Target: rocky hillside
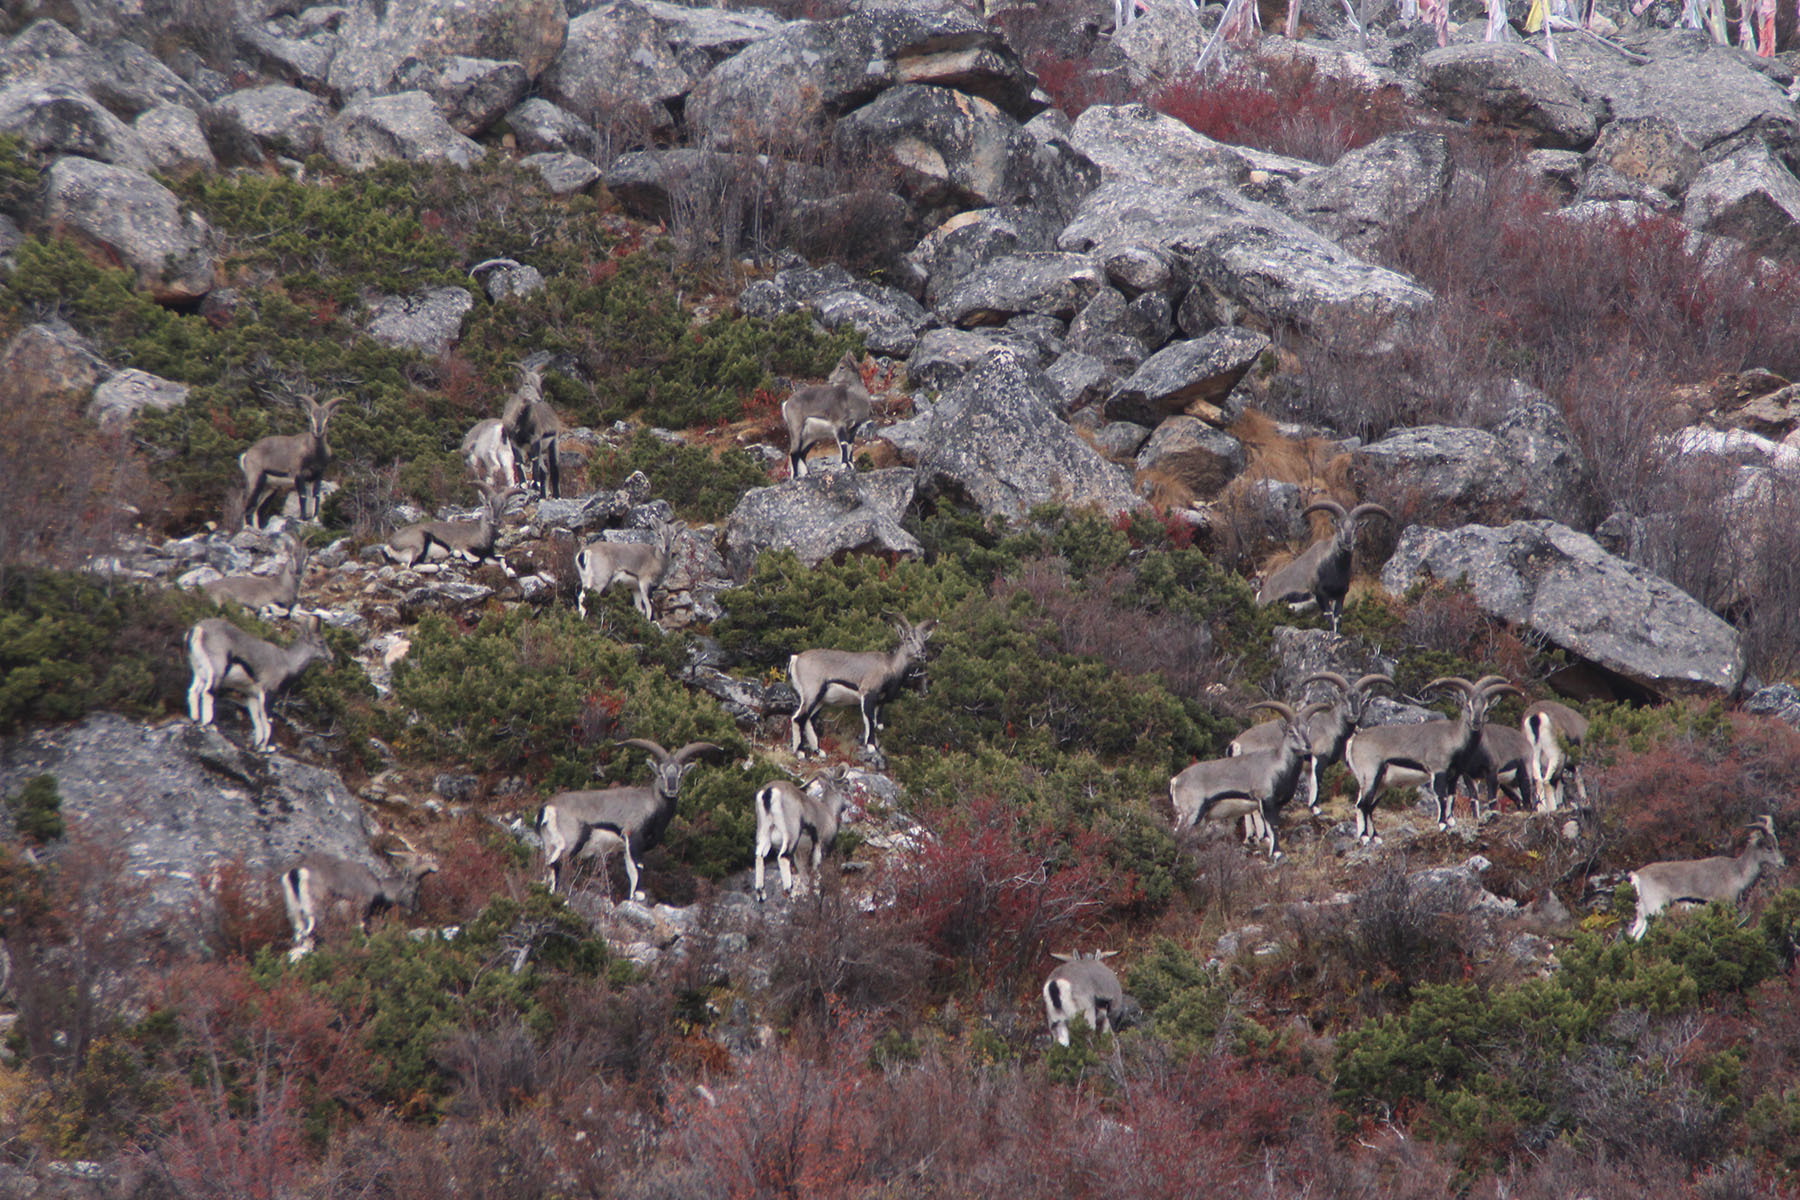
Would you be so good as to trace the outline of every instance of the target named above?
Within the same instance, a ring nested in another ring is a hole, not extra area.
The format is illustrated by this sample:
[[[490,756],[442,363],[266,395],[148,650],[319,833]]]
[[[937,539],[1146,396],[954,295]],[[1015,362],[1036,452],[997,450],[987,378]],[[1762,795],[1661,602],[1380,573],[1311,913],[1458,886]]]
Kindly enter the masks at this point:
[[[644,0],[368,0],[311,8],[246,0],[14,4],[0,22],[0,978],[0,1193],[71,1197],[999,1196],[1792,1195],[1800,1163],[1799,892],[1777,847],[1800,815],[1800,133],[1792,21],[1688,30],[1670,4],[1489,24],[1487,6],[1300,3],[1296,38],[1255,29],[1256,6],[868,3],[726,10]],[[817,868],[803,840],[795,892],[752,896],[760,788],[822,773],[846,798],[846,825]],[[1113,950],[1119,1029],[1049,1037],[1041,988],[1072,950]],[[1550,699],[1579,727],[1562,793],[1530,789],[1520,721]],[[825,428],[797,473],[783,401],[869,399],[846,464]],[[823,708],[819,756],[801,758],[790,714],[866,671],[884,702],[872,745],[853,706]],[[1667,890],[1646,864],[1717,856],[1696,887],[1728,902],[1626,925]],[[1269,700],[1318,720],[1267,756],[1220,761]],[[270,685],[271,744],[228,688],[204,726],[205,673],[236,665]],[[1281,855],[1240,843],[1237,816],[1267,793]],[[1449,823],[1406,772],[1415,761],[1462,782]],[[290,955],[307,897],[321,897],[316,950]],[[546,859],[574,840],[566,890],[545,889]],[[884,657],[929,624],[917,662]]]

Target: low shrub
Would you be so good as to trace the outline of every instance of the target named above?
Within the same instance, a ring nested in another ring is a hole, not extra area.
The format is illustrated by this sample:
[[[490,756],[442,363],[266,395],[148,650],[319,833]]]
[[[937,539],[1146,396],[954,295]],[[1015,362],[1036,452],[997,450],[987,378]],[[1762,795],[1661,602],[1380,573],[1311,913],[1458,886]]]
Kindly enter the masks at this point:
[[[1361,82],[1321,73],[1307,57],[1295,56],[1254,58],[1235,66],[1221,78],[1209,80],[1184,79],[1165,88],[1153,99],[1153,107],[1215,140],[1327,164],[1335,163],[1343,154],[1387,135],[1415,127],[1399,87],[1371,88]]]
[[[595,488],[618,488],[633,472],[642,471],[650,479],[652,495],[668,501],[681,516],[697,522],[715,522],[730,514],[747,489],[769,486],[769,472],[745,451],[730,447],[716,454],[703,447],[657,438],[646,429],[640,429],[623,448],[602,450],[588,458],[588,481]]]

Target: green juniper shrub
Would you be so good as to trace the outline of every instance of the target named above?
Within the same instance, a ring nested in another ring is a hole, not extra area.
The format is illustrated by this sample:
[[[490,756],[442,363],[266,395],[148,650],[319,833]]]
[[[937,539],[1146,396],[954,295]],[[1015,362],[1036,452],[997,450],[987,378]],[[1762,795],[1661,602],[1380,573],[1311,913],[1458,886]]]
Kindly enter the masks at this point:
[[[1125,974],[1126,991],[1138,1000],[1151,1030],[1183,1059],[1208,1050],[1226,1018],[1230,989],[1217,970],[1205,966],[1196,955],[1168,937],[1158,937],[1150,951],[1137,959]]]
[[[17,831],[28,840],[41,844],[61,838],[65,831],[65,822],[60,809],[61,800],[54,775],[43,774],[30,779],[10,803],[14,813],[14,824]]]
[[[497,898],[452,938],[431,937],[415,940],[399,927],[345,943],[325,945],[295,965],[271,950],[258,957],[254,975],[266,986],[275,986],[285,973],[294,973],[359,1031],[359,1040],[370,1059],[364,1084],[377,1102],[425,1112],[437,1106],[449,1085],[436,1050],[452,1031],[480,1022],[513,1016],[540,1038],[552,1032],[556,1021],[541,1001],[544,987],[562,978],[598,979],[610,966],[605,943],[559,898],[533,887],[523,900]]]
[[[729,514],[747,490],[769,485],[769,473],[745,451],[729,447],[716,454],[706,448],[657,438],[647,429],[639,429],[623,448],[601,450],[589,458],[589,483],[596,488],[617,488],[635,471],[642,471],[651,480],[651,494],[667,500],[681,516],[700,522],[714,522]]]
[[[12,732],[28,722],[69,721],[101,708],[136,716],[155,716],[183,708],[190,675],[182,642],[194,621],[217,612],[209,600],[187,592],[107,582],[86,574],[13,568],[0,581],[0,733]]]
[[[712,741],[740,754],[745,746],[729,719],[708,699],[696,697],[662,670],[645,669],[635,648],[613,642],[569,609],[535,614],[522,610],[489,613],[467,634],[439,615],[427,615],[415,629],[412,652],[395,669],[392,705],[405,724],[397,739],[404,752],[440,761],[465,763],[499,771],[533,770],[547,789],[593,786],[594,767],[603,754],[614,764],[621,755],[606,749],[627,737],[646,737],[672,750],[690,741]],[[632,750],[624,755],[633,761],[643,757]]]
[[[29,149],[22,138],[15,134],[0,134],[0,212],[19,219],[27,216],[38,185],[39,173],[38,155]]]

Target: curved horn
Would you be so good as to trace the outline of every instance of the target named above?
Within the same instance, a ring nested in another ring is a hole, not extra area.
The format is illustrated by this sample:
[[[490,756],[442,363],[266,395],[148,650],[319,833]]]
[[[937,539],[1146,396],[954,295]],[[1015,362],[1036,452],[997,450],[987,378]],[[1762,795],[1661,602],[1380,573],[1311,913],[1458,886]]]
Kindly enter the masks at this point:
[[[1393,514],[1383,506],[1372,502],[1355,505],[1346,515],[1346,523],[1352,523],[1358,520],[1363,516],[1377,514],[1386,518],[1391,522],[1395,520]]]
[[[630,738],[622,741],[619,745],[635,747],[644,750],[652,756],[659,764],[668,762],[671,756],[665,748],[651,740],[639,738]]]
[[[1304,724],[1313,715],[1330,710],[1336,706],[1326,702],[1314,702],[1302,708],[1295,719],[1295,724]]]
[[[1491,674],[1482,676],[1474,682],[1473,686],[1478,691],[1482,691],[1499,684],[1510,684],[1510,680],[1504,676]]]
[[[1356,680],[1353,686],[1354,691],[1363,692],[1377,684],[1384,684],[1390,687],[1396,686],[1391,676],[1377,673],[1369,673]]]
[[[1772,814],[1763,814],[1750,821],[1747,827],[1760,833],[1766,833],[1773,844],[1777,839]]]
[[[1466,697],[1472,698],[1476,691],[1475,685],[1466,679],[1459,677],[1439,677],[1426,683],[1420,691],[1425,692],[1441,686],[1449,686],[1457,688],[1463,692]]]
[[[1336,521],[1345,518],[1345,511],[1341,504],[1333,500],[1326,499],[1313,502],[1303,509],[1301,515],[1303,519],[1316,511],[1322,511],[1330,513]]]
[[[686,744],[669,756],[670,761],[680,764],[702,755],[715,755],[722,756],[727,753],[724,748],[713,743],[697,741]]]
[[[1259,709],[1267,709],[1275,712],[1288,722],[1293,723],[1298,719],[1293,709],[1287,704],[1276,701],[1260,701],[1250,705],[1247,711],[1255,711]]]
[[[1353,690],[1353,685],[1340,673],[1333,671],[1321,671],[1308,675],[1299,683],[1302,690],[1309,684],[1316,681],[1330,682],[1342,692],[1347,693]]]

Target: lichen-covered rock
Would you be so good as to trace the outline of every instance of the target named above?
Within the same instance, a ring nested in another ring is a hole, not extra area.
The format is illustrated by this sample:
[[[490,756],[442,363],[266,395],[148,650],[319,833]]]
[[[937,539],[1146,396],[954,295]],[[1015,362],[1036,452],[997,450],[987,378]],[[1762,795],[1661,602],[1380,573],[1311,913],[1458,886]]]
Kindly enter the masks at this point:
[[[330,88],[349,100],[388,89],[408,59],[429,61],[457,55],[520,63],[528,76],[535,78],[548,68],[563,47],[569,21],[564,0],[510,0],[502,5],[483,0],[354,0],[338,32],[342,43],[328,74]]]
[[[519,167],[535,172],[552,194],[562,196],[585,191],[601,179],[602,173],[597,165],[587,159],[575,154],[547,152],[525,156],[519,160]]]
[[[168,410],[185,402],[191,390],[188,385],[165,379],[134,368],[124,368],[111,376],[96,388],[86,411],[87,417],[103,426],[118,427],[126,424],[138,413],[146,408]]]
[[[695,83],[649,13],[633,0],[614,0],[570,20],[563,50],[538,82],[545,96],[566,110],[592,121],[632,107],[650,116],[652,129],[668,129],[674,122],[667,103],[687,94]]]
[[[1048,252],[1009,255],[989,261],[971,272],[936,305],[937,316],[947,324],[969,327],[1001,324],[1021,313],[1044,314],[1068,321],[1105,285],[1099,265],[1090,255]]]
[[[393,296],[383,297],[374,304],[365,328],[370,337],[386,346],[416,349],[430,356],[445,353],[459,339],[463,319],[475,303],[474,297],[462,287],[442,287],[405,297]]]
[[[210,902],[209,882],[219,868],[235,863],[270,876],[310,853],[324,853],[379,867],[368,845],[371,832],[361,806],[337,774],[279,754],[255,754],[239,748],[218,731],[180,718],[152,726],[107,713],[95,713],[74,724],[41,729],[0,744],[0,793],[13,795],[26,780],[45,773],[55,778],[63,815],[71,825],[105,835],[123,851],[128,873],[146,888],[148,901],[135,915],[146,928],[175,926],[191,919],[194,906]],[[220,704],[218,722],[230,729],[237,712],[231,704]]]
[[[235,122],[269,152],[300,158],[319,151],[323,147],[324,130],[331,112],[319,98],[300,89],[284,85],[270,85],[233,92],[215,107],[222,118]]]
[[[1589,156],[1594,164],[1602,164],[1626,179],[1669,196],[1680,196],[1703,167],[1703,160],[1699,149],[1670,118],[1659,114],[1611,120],[1602,130]]]
[[[59,158],[46,173],[42,214],[45,224],[77,235],[114,254],[136,272],[138,284],[162,301],[188,301],[203,296],[213,286],[215,263],[212,231],[197,214],[183,210],[177,197],[145,173],[78,157]]]
[[[214,170],[218,165],[197,114],[184,106],[170,104],[149,108],[135,119],[132,126],[155,170],[172,174],[192,170]]]
[[[1755,141],[1700,171],[1687,189],[1683,211],[1685,223],[1704,232],[1732,238],[1763,254],[1790,259],[1800,255],[1800,181],[1759,141]]]
[[[1093,166],[1059,140],[1045,144],[1023,130],[1018,121],[990,102],[943,87],[911,85],[892,88],[840,120],[833,139],[848,156],[886,162],[899,172],[902,189],[921,208],[935,211],[1029,204],[1055,219],[1066,219],[1080,198],[1099,181]]]
[[[1265,335],[1236,326],[1225,326],[1210,331],[1198,338],[1174,342],[1150,357],[1107,398],[1105,412],[1110,420],[1127,420],[1155,427],[1168,416],[1184,412],[1209,418],[1214,425],[1226,425],[1237,415],[1225,409],[1228,396],[1271,343]]]
[[[544,277],[537,268],[510,258],[489,259],[470,268],[469,275],[481,284],[490,301],[497,303],[509,298],[521,299],[540,291],[545,287]]]
[[[1246,459],[1244,448],[1236,438],[1195,417],[1178,414],[1163,421],[1137,453],[1136,464],[1139,471],[1155,471],[1182,484],[1202,499],[1214,496],[1243,471]]]
[[[94,353],[91,344],[71,327],[60,321],[31,324],[15,335],[0,354],[0,391],[10,403],[32,403],[58,395],[88,396],[111,369]]]
[[[907,361],[907,378],[911,386],[932,391],[943,391],[951,386],[998,343],[997,339],[985,333],[957,329],[937,328],[926,331],[920,336]]]
[[[986,513],[1018,519],[1040,504],[1053,502],[1075,507],[1091,505],[1112,513],[1140,506],[1126,471],[1107,460],[1058,415],[1060,398],[1054,386],[1019,350],[1002,345],[968,370],[938,405],[924,415],[886,427],[880,434],[916,465],[921,489],[962,495]]]
[[[451,165],[466,168],[486,157],[483,147],[453,129],[425,93],[416,91],[364,98],[345,106],[327,125],[324,137],[325,152],[342,167],[360,172],[390,161]]]
[[[1590,526],[1591,481],[1585,462],[1562,416],[1545,400],[1539,405],[1526,404],[1508,415],[1494,430],[1446,426],[1423,426],[1398,430],[1353,452],[1351,474],[1360,493],[1434,525],[1447,526],[1465,522],[1544,518],[1582,527]]]
[[[1367,254],[1382,237],[1406,224],[1428,205],[1446,195],[1451,176],[1448,140],[1439,132],[1417,131],[1389,135],[1347,153],[1329,168],[1308,176],[1289,189],[1290,212],[1352,251]]]
[[[1102,181],[1124,180],[1182,190],[1206,186],[1241,189],[1249,183],[1253,171],[1270,167],[1262,160],[1278,158],[1242,147],[1227,145],[1203,135],[1179,120],[1141,104],[1088,106],[1076,120],[1069,134],[1069,142],[1100,169]],[[1282,169],[1297,179],[1324,169],[1315,164],[1281,159]]]
[[[593,129],[589,124],[546,100],[535,97],[524,101],[506,114],[503,123],[512,135],[520,151],[526,154],[544,152],[571,153],[593,160],[598,160],[600,148]]]
[[[1089,195],[1057,241],[1061,250],[1084,253],[1108,261],[1127,249],[1169,252],[1194,283],[1182,307],[1183,327],[1241,324],[1247,316],[1273,326],[1296,328],[1332,348],[1355,354],[1380,354],[1406,342],[1432,303],[1431,293],[1406,276],[1360,259],[1309,227],[1267,205],[1216,188],[1175,189],[1120,178],[1103,184]]]
[[[1522,133],[1540,147],[1581,150],[1594,143],[1606,108],[1589,97],[1561,67],[1532,47],[1510,42],[1471,42],[1442,47],[1428,52],[1420,61],[1419,77],[1424,99],[1451,119],[1476,122]]]
[[[933,306],[980,265],[1011,254],[1053,250],[1056,228],[1048,218],[1030,207],[1001,207],[966,211],[949,218],[926,234],[906,257],[907,264],[917,275],[926,305]]]
[[[791,550],[809,566],[845,553],[885,553],[908,556],[923,555],[923,547],[899,525],[913,497],[915,477],[911,470],[896,468],[877,471],[823,470],[765,488],[752,489],[743,496],[725,525],[725,565],[735,579],[746,579],[764,550]]]
[[[0,55],[0,89],[27,82],[49,85],[65,85],[84,93],[126,121],[159,104],[175,104],[197,109],[205,104],[197,92],[144,47],[126,38],[111,38],[93,46],[54,20],[45,19],[34,22],[8,41]]]
[[[1740,684],[1746,667],[1739,633],[1687,593],[1636,565],[1607,553],[1592,538],[1551,521],[1538,520],[1495,527],[1475,524],[1447,531],[1409,525],[1382,574],[1383,587],[1398,597],[1422,580],[1467,581],[1479,606],[1488,614],[1538,634],[1551,643],[1657,695],[1729,696]]]
[[[400,90],[427,92],[453,130],[472,138],[483,135],[524,99],[532,80],[520,63],[456,55],[440,61],[408,63],[395,80]]]
[[[0,90],[0,133],[18,136],[30,149],[53,154],[72,154],[141,171],[152,169],[152,160],[137,133],[92,98],[68,85],[26,82]]]
[[[1737,48],[1715,44],[1702,30],[1652,31],[1631,39],[1637,59],[1621,55],[1611,48],[1580,38],[1558,38],[1560,67],[1589,96],[1606,107],[1614,121],[1657,116],[1670,122],[1704,154],[1752,137],[1780,152],[1790,148],[1800,133],[1800,122],[1781,85],[1753,66]]]

